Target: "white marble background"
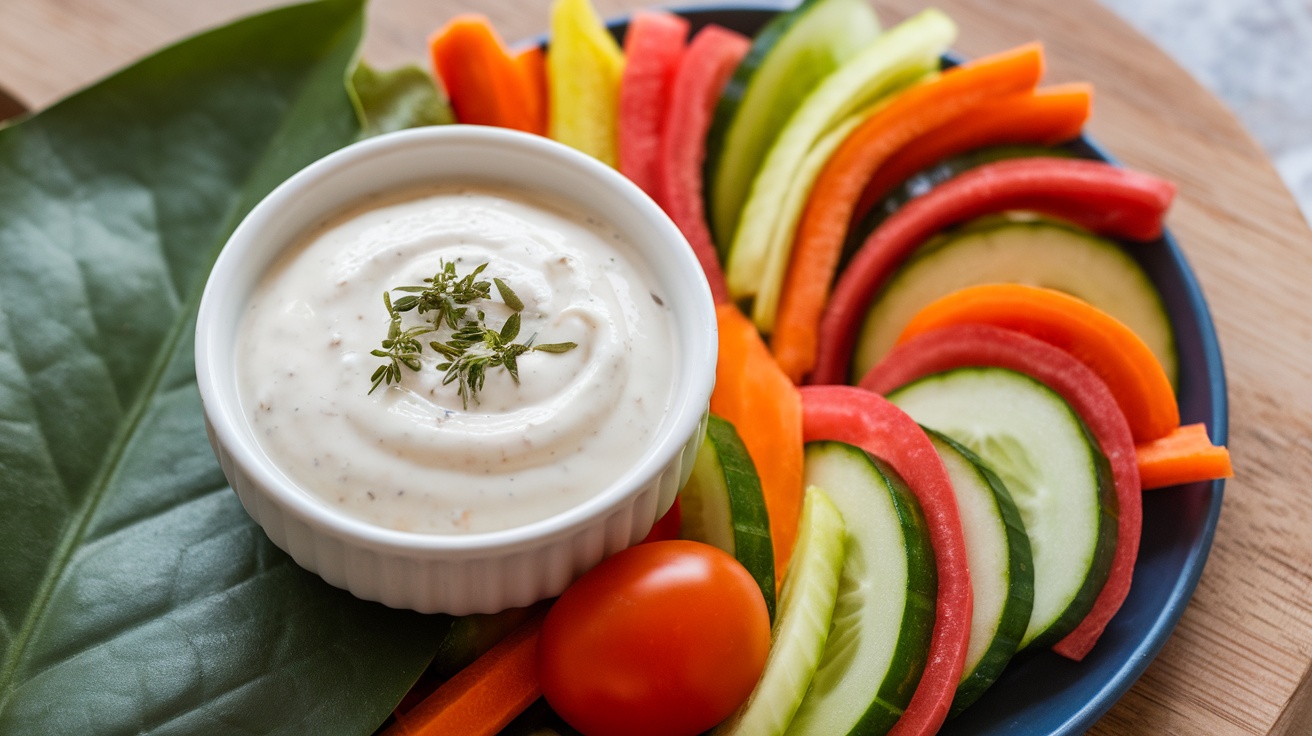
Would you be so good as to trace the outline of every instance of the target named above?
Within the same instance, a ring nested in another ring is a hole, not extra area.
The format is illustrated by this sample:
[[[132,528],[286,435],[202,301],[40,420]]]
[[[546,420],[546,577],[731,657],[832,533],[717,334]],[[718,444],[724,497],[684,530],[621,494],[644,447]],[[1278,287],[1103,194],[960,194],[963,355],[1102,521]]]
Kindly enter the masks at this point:
[[[1312,221],[1312,0],[1101,0],[1109,7],[1160,45],[1232,109],[1267,152],[1301,206],[1305,217]]]

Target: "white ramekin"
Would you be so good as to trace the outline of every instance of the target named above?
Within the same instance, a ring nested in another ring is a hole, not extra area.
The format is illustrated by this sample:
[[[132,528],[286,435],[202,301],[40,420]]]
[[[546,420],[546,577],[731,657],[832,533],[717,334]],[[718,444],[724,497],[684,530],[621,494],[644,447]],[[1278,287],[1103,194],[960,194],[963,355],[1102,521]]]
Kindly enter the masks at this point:
[[[680,232],[649,197],[613,169],[582,153],[540,137],[490,127],[442,126],[389,134],[354,144],[307,167],[274,190],[249,213],[228,241],[211,274],[201,302],[196,335],[197,376],[210,439],[227,478],[249,513],[297,563],[361,598],[424,612],[492,612],[557,595],[574,579],[605,557],[640,540],[671,503],[690,471],[705,428],[705,416],[714,379],[717,341],[713,301],[696,259]],[[624,477],[585,502],[547,520],[501,531],[462,535],[415,534],[375,526],[337,512],[278,472],[258,445],[239,403],[233,349],[241,312],[262,276],[281,252],[321,221],[371,194],[442,182],[499,184],[566,197],[581,210],[599,215],[627,235],[665,293],[671,294],[676,371],[670,409],[644,458]]]

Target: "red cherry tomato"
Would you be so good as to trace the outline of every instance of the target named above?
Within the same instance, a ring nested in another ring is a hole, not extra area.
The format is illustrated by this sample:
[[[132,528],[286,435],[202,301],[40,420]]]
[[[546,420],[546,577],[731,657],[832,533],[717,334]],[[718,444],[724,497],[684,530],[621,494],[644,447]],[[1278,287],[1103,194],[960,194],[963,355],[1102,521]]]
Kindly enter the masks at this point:
[[[733,557],[710,545],[681,539],[636,545],[605,560],[568,588],[547,614],[538,644],[538,676],[548,704],[569,724],[587,736],[694,736],[726,718],[747,698],[762,673],[769,647],[770,627],[765,602],[753,578]]]

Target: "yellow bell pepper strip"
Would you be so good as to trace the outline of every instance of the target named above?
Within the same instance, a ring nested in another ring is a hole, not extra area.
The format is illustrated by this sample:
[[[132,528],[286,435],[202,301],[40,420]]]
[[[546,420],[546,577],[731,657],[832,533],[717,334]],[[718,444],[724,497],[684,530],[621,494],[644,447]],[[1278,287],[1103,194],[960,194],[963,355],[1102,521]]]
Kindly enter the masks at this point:
[[[624,55],[588,0],[556,0],[551,11],[551,39],[547,57],[547,66],[550,103],[549,137],[589,154],[613,167],[618,166],[618,112],[620,85],[624,67]]]

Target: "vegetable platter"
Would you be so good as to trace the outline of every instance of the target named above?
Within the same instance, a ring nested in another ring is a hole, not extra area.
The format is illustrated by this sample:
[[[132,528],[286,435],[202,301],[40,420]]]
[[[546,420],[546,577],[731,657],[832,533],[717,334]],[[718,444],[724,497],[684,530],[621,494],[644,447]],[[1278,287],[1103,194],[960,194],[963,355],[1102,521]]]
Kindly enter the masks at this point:
[[[1136,145],[1131,143],[1119,149],[1117,146],[1110,147],[1119,152],[1123,150],[1128,150],[1127,155],[1133,154],[1142,158],[1144,154],[1140,151],[1136,151]],[[1099,96],[1114,97],[1117,92],[1114,88],[1109,85],[1102,85],[1099,88]],[[1145,541],[1143,549],[1142,554],[1146,560],[1149,555],[1156,554],[1153,550],[1152,543],[1145,534]],[[1185,241],[1186,251],[1190,251],[1190,244],[1196,240],[1201,241],[1207,241],[1207,234],[1193,234],[1198,236],[1196,237],[1188,237]],[[1001,46],[996,43],[992,45],[979,50],[979,54],[983,54],[983,52],[999,50]],[[1032,38],[1038,35],[1038,37],[1043,37],[1042,31],[1035,31],[1035,32],[1017,39],[1019,41],[1023,41],[1023,39]],[[1080,70],[1075,70],[1075,73],[1067,73],[1067,79],[1080,79]],[[1151,501],[1149,501],[1149,508],[1147,509],[1148,519],[1147,523],[1152,524],[1152,514]],[[985,701],[981,701],[980,705],[975,706],[977,707],[987,707],[988,703],[988,698],[985,698]],[[965,45],[963,44],[962,51],[971,52],[970,46]],[[1055,58],[1060,55],[1060,51],[1055,49],[1051,51]],[[1152,687],[1152,674],[1149,672],[1148,684]],[[1114,714],[1110,721],[1112,723],[1118,723],[1117,717],[1116,719]],[[1080,723],[1088,724],[1090,719],[1092,721],[1093,716],[1089,716],[1089,720],[1085,720]],[[1088,665],[1095,655],[1088,660],[1080,666]],[[1185,411],[1189,414],[1190,410],[1187,406],[1187,401],[1185,401],[1186,407]],[[1185,644],[1172,644],[1178,647],[1185,647]],[[1187,394],[1186,388],[1182,388],[1182,395]],[[1182,220],[1189,213],[1183,213],[1181,216]],[[970,33],[967,32],[966,37],[962,40],[970,38]],[[1134,707],[1134,699],[1131,699],[1131,707]],[[1119,723],[1131,723],[1121,719]],[[995,690],[994,693],[988,694],[990,699],[996,692]],[[1004,681],[1004,684],[1000,685],[1000,687],[1004,687],[1008,682]],[[1195,259],[1192,254],[1190,260],[1194,261]],[[1122,708],[1118,708],[1118,711],[1127,706],[1122,705]],[[970,9],[966,8],[966,13],[970,12]],[[1168,708],[1168,710],[1176,710],[1176,708]],[[1189,716],[1181,716],[1181,718],[1189,718]],[[1168,656],[1169,658],[1170,647],[1168,647]],[[541,29],[541,23],[536,27]],[[1099,97],[1099,101],[1100,103],[1103,97]],[[896,13],[891,15],[896,18]],[[508,35],[513,32],[508,30]],[[963,719],[968,717],[966,716],[962,716]],[[1185,182],[1190,181],[1186,178]],[[1207,588],[1205,584],[1203,588]],[[1033,698],[1031,698],[1031,702],[1033,702]],[[957,722],[961,724],[965,722]],[[1053,65],[1056,69],[1056,64]],[[1182,363],[1185,362],[1182,358]],[[948,727],[953,729],[953,726]],[[883,11],[883,8],[879,9]],[[908,10],[912,10],[910,7]],[[1202,515],[1206,517],[1206,514]],[[1143,688],[1143,685],[1139,686]],[[1190,639],[1186,639],[1186,641]]]

